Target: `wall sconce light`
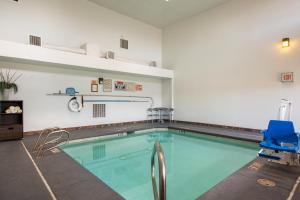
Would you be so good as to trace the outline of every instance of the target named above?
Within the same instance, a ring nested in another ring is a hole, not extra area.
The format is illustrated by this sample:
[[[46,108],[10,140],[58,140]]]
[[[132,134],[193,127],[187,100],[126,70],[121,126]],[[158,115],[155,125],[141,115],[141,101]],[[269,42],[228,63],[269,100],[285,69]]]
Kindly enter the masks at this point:
[[[290,47],[290,38],[283,38],[282,41],[282,48],[285,48]]]

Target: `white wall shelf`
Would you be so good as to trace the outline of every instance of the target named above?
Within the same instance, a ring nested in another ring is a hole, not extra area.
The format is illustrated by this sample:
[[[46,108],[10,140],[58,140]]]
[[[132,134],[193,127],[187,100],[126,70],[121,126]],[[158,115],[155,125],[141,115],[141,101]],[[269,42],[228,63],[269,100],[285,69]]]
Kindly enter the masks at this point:
[[[147,66],[133,63],[129,63],[116,60],[95,57],[66,52],[40,47],[24,44],[0,40],[0,57],[2,60],[22,63],[41,64],[53,65],[57,66],[78,68],[83,69],[92,69],[107,72],[125,73],[128,74],[148,76],[161,78],[166,79],[172,79],[174,75],[173,70]]]

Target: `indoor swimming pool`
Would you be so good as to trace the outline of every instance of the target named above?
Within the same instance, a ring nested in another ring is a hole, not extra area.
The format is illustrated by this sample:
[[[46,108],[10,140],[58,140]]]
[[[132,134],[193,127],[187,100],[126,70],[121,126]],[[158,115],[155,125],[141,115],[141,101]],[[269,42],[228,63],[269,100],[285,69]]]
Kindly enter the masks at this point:
[[[167,199],[174,200],[190,200],[195,199],[205,192],[255,158],[258,150],[258,145],[254,143],[188,132],[183,133],[176,130],[161,130],[103,139],[99,138],[87,141],[82,141],[68,144],[62,147],[63,151],[73,158],[82,166],[100,179],[126,199],[129,200],[153,199],[153,193],[150,170],[151,164],[151,155],[155,141],[160,141],[164,152],[165,158],[167,182]]]

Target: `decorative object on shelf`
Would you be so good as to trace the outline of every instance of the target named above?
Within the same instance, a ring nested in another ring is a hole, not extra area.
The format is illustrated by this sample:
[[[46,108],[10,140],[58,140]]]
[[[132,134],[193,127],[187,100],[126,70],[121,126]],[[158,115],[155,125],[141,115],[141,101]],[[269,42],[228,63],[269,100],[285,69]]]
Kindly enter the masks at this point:
[[[99,83],[98,80],[93,80],[92,79],[91,84],[98,84]]]
[[[85,50],[86,54],[86,55],[91,56],[99,57],[100,53],[100,49],[98,45],[97,44],[87,43],[82,45],[81,44],[81,48]]]
[[[123,81],[115,81],[114,85],[114,89],[118,91],[127,91],[126,83]]]
[[[98,84],[97,80],[93,80],[91,84],[91,92],[98,92]]]
[[[29,35],[29,41],[30,45],[39,46],[41,46],[42,42],[41,37],[32,35]]]
[[[21,110],[20,106],[11,106],[5,110],[6,115],[7,114],[11,114],[22,113],[22,108]]]
[[[286,48],[290,47],[290,38],[283,38],[282,41],[282,48]]]
[[[13,72],[9,69],[5,70],[7,71],[2,71],[2,69],[1,68],[0,75],[0,100],[8,100],[9,98],[10,91],[13,89],[16,94],[18,90],[18,85],[17,87],[16,82],[22,75],[23,74],[18,74],[17,71]]]
[[[293,82],[294,80],[293,72],[285,72],[287,73],[282,73],[281,76],[281,82]]]
[[[83,107],[82,103],[76,98],[78,97],[73,97],[69,100],[68,105],[68,107],[71,112],[80,112]]]
[[[118,91],[128,91],[132,92],[141,91],[143,90],[143,85],[134,83],[135,82],[129,82],[119,81],[115,81],[114,86],[115,90]]]
[[[156,61],[152,61],[148,64],[150,65],[148,66],[157,67],[157,65]]]
[[[21,101],[15,101],[9,100],[11,101],[0,101],[0,141],[4,140],[8,140],[19,139],[23,138],[23,114],[21,111],[23,108],[23,102]],[[6,113],[6,109],[10,109],[18,113]]]
[[[103,80],[105,79],[102,78],[98,78],[98,82],[99,84],[103,84]]]
[[[105,54],[105,58],[108,59],[114,59],[115,57],[115,53],[111,51],[107,51]]]
[[[135,92],[136,90],[136,83],[132,82],[127,82],[125,83],[127,90],[128,91]]]
[[[103,82],[103,92],[112,92],[112,79],[104,79]]]
[[[139,84],[137,84],[135,88],[136,91],[142,91],[143,89],[143,85]]]
[[[78,93],[80,92],[76,92],[75,88],[71,87],[70,88],[66,88],[66,94],[70,96],[74,96]]]

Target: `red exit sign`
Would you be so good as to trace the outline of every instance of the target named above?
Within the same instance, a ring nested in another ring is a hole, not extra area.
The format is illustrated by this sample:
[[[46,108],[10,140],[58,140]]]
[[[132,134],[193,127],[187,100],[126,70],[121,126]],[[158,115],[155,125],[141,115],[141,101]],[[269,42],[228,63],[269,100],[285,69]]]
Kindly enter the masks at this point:
[[[286,73],[282,73],[281,76],[281,82],[293,82],[294,81],[293,72],[288,72]]]

